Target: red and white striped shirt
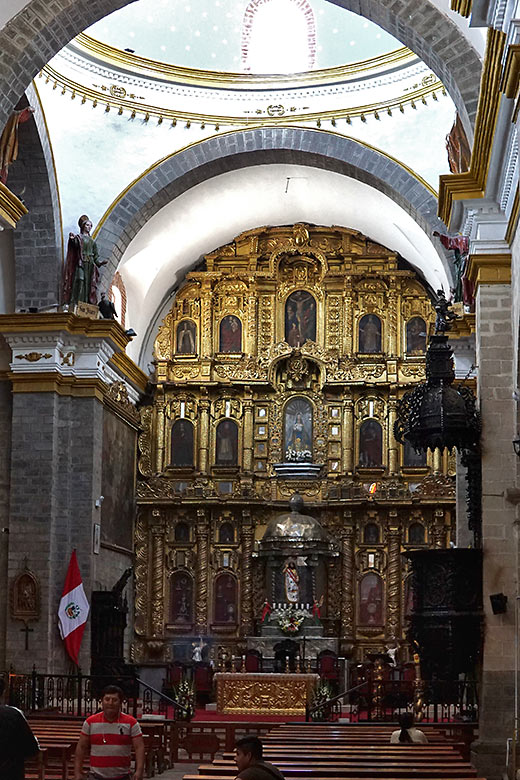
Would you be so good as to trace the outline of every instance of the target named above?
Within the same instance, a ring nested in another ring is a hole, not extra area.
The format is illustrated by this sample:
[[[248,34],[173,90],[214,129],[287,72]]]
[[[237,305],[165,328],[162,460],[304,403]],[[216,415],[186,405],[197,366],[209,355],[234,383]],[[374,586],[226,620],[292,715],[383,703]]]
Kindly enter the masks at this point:
[[[90,766],[93,773],[101,778],[112,780],[127,776],[130,771],[132,739],[142,734],[141,728],[135,718],[122,712],[115,721],[109,721],[102,711],[86,719],[82,727],[82,733],[89,737],[90,745]]]

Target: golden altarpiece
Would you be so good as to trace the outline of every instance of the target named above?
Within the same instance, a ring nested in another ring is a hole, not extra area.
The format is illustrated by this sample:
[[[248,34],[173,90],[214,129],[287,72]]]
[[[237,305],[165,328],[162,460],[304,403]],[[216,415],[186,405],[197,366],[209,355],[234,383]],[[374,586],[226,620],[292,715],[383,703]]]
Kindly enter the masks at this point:
[[[263,639],[266,605],[272,597],[266,560],[259,552],[269,521],[284,511],[295,492],[305,499],[305,513],[315,518],[336,546],[320,575],[307,577],[306,596],[297,596],[306,574],[304,556],[285,561],[287,600],[305,609],[319,605],[323,645],[358,661],[389,646],[402,646],[402,662],[409,658],[403,634],[409,602],[408,571],[401,553],[413,547],[447,547],[453,531],[455,507],[454,456],[437,452],[425,459],[395,442],[393,432],[397,401],[410,386],[425,379],[426,335],[435,315],[429,296],[418,276],[394,253],[353,230],[300,225],[250,230],[205,257],[202,267],[188,274],[159,330],[155,343],[156,383],[151,403],[143,408],[137,492],[135,662],[158,664],[191,658],[193,644],[201,639],[216,662],[218,653],[242,654],[247,646],[267,649]]]

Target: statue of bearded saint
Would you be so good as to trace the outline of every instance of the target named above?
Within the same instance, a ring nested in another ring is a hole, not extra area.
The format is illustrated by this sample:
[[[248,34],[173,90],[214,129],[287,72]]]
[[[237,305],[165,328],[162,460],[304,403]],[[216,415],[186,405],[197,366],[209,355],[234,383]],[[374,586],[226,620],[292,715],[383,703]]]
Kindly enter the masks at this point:
[[[283,572],[284,572],[286,600],[293,605],[299,602],[299,576],[297,568],[293,560],[288,560],[285,564]]]

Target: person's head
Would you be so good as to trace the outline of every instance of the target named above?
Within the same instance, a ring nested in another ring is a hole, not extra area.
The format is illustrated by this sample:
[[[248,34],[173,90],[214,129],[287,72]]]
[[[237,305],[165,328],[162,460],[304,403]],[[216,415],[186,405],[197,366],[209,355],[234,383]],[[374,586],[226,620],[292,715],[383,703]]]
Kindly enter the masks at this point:
[[[399,724],[402,729],[408,729],[412,727],[414,723],[414,715],[410,712],[403,712],[399,717]]]
[[[108,720],[115,720],[119,716],[124,696],[122,689],[115,685],[108,685],[102,692],[102,707],[103,713]]]
[[[245,736],[236,742],[235,747],[235,761],[239,772],[240,772],[257,762],[262,760],[263,754],[263,746],[261,740],[255,736]]]
[[[87,215],[81,215],[78,221],[78,225],[81,233],[85,233],[89,234],[92,227],[92,223]]]

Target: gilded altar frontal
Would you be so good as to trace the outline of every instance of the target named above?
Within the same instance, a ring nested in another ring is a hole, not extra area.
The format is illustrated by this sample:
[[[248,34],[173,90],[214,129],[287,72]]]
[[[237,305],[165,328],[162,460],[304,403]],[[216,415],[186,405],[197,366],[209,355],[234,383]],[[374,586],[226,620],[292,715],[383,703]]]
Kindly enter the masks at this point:
[[[427,337],[435,316],[425,283],[396,254],[352,229],[298,225],[250,230],[204,257],[195,271],[188,273],[157,333],[154,350],[155,380],[147,403],[141,410],[139,472],[137,485],[135,637],[133,655],[135,662],[164,664],[192,659],[195,646],[205,649],[206,658],[224,670],[224,660],[253,649],[267,657],[276,656],[275,645],[288,639],[307,642],[307,657],[328,649],[355,662],[396,647],[404,663],[412,654],[405,637],[406,619],[411,608],[408,563],[402,553],[414,548],[447,548],[455,529],[455,454],[435,452],[425,456],[397,443],[393,434],[397,403],[407,390],[424,379]]]

